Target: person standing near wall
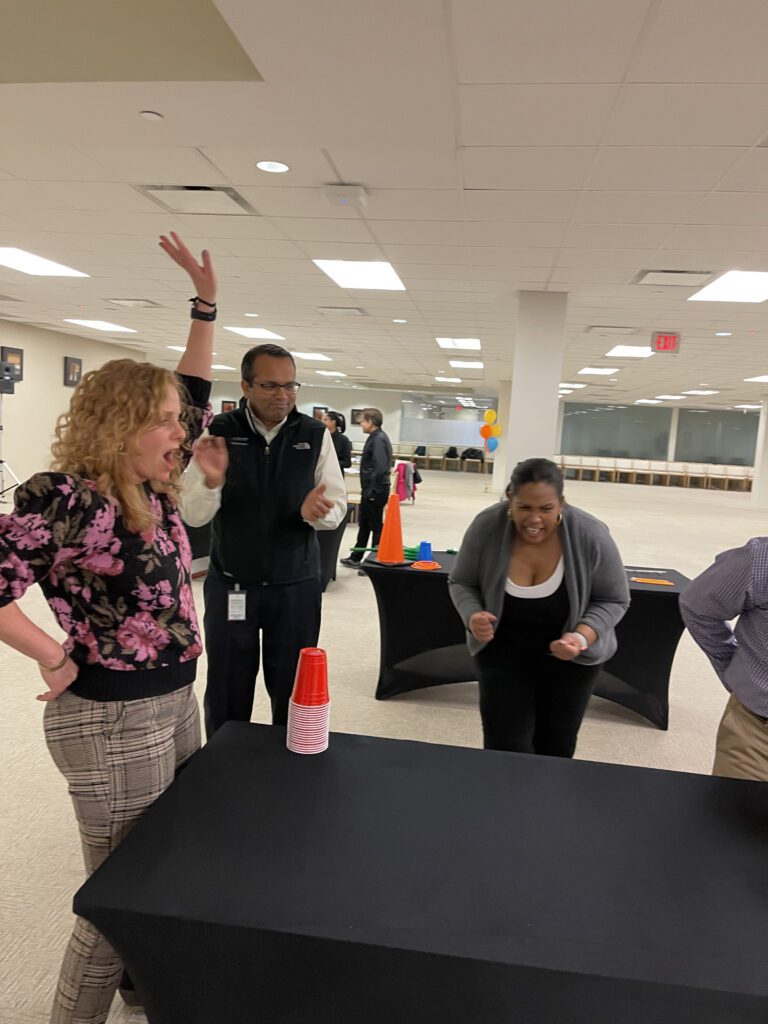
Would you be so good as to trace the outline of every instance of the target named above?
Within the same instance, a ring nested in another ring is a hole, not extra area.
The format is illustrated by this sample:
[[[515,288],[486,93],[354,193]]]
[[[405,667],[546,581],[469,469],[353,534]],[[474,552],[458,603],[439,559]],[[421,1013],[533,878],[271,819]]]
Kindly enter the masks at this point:
[[[368,538],[372,535],[372,546],[378,546],[383,523],[383,514],[390,490],[390,475],[392,464],[392,447],[388,437],[382,429],[383,416],[380,410],[375,408],[365,408],[361,418],[361,427],[367,438],[361,458],[360,469],[361,499],[359,517],[359,529],[355,547],[361,549],[368,546]],[[355,569],[363,558],[363,551],[353,551],[349,557],[340,560],[341,564]]]
[[[351,442],[344,432],[346,424],[343,414],[335,411],[329,411],[323,415],[322,420],[330,433],[332,442],[343,474],[345,469],[351,468],[352,446]]]

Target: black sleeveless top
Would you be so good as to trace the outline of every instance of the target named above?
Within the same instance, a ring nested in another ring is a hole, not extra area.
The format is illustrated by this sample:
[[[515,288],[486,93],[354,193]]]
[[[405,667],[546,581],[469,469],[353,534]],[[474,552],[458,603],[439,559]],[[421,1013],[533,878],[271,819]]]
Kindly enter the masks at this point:
[[[493,643],[508,646],[527,653],[544,654],[549,653],[549,644],[554,640],[560,638],[569,617],[570,605],[564,578],[555,592],[547,597],[537,598],[523,598],[505,594],[502,616],[497,626]]]

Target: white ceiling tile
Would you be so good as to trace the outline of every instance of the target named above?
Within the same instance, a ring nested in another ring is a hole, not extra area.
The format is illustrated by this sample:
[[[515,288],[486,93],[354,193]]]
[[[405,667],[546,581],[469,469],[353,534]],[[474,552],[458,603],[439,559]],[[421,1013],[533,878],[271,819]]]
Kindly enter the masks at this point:
[[[587,191],[581,194],[573,219],[576,223],[597,224],[673,224],[685,220],[704,196],[704,192]]]
[[[264,187],[238,186],[237,190],[250,205],[265,217],[294,217],[346,219],[357,219],[357,213],[354,207],[335,206],[324,194],[322,185],[313,188],[305,187]]]
[[[464,223],[452,221],[375,221],[370,223],[370,227],[377,240],[383,244],[448,245],[463,245],[465,241]]]
[[[320,259],[371,261],[383,261],[389,259],[376,243],[355,243],[312,241],[303,241],[295,243],[309,260]]]
[[[500,266],[513,267],[519,266],[530,267],[542,267],[551,266],[558,250],[554,248],[514,248],[510,246],[474,246],[469,249],[470,259],[474,265],[496,267]]]
[[[544,223],[540,224],[528,223],[507,223],[471,222],[466,225],[467,240],[470,245],[506,245],[518,248],[531,247],[556,247],[562,244],[568,232],[568,224]]]
[[[664,146],[631,147],[606,147],[600,150],[589,177],[589,189],[638,190],[658,189],[694,191],[714,188],[729,168],[745,153],[744,149],[728,147],[678,147]]]
[[[455,149],[429,150],[388,148],[384,149],[372,148],[361,149],[335,146],[332,155],[343,181],[362,184],[371,189],[433,189],[438,188],[455,189],[460,181]]]
[[[709,195],[699,203],[686,219],[691,224],[748,225],[768,225],[768,193],[728,192],[717,192]]]
[[[0,167],[9,174],[32,181],[42,180],[65,181],[110,181],[117,177],[98,161],[72,146],[37,145],[33,146],[13,145],[0,145]]]
[[[621,94],[614,117],[603,144],[611,146],[750,146],[763,137],[768,129],[768,85],[664,85],[649,84],[625,86]]]
[[[631,250],[615,249],[562,249],[559,254],[557,263],[558,267],[631,268],[639,269],[648,266],[649,259],[654,255],[655,249],[635,249]]]
[[[562,189],[581,188],[585,181],[595,152],[592,147],[498,147],[476,147],[463,149],[462,154],[464,177],[464,187],[468,189]]]
[[[569,248],[597,248],[607,249],[615,246],[621,248],[654,248],[662,244],[674,229],[674,225],[633,223],[617,225],[613,224],[576,224],[571,226],[563,245]]]
[[[285,235],[270,219],[260,216],[214,215],[183,215],[178,218],[183,224],[182,233],[184,237],[210,239],[250,238],[265,239],[284,239]]]
[[[741,250],[723,248],[718,250],[692,249],[683,249],[673,248],[671,244],[658,252],[654,258],[654,269],[681,270],[705,270],[714,271],[728,269],[737,266],[747,255]]]
[[[600,142],[612,107],[618,94],[618,86],[606,85],[469,85],[461,86],[459,94],[462,141],[465,146],[540,146],[549,145],[572,146],[596,145]]]
[[[36,188],[64,208],[85,211],[107,211],[132,213],[157,213],[158,208],[155,203],[132,187],[122,182],[70,181],[37,181]]]
[[[102,146],[84,148],[85,155],[104,167],[110,175],[127,182],[142,184],[208,185],[227,184],[226,180],[197,150],[190,147],[165,147]],[[56,179],[60,178],[57,167]]]
[[[691,224],[678,227],[667,241],[668,248],[685,249],[740,249],[745,251],[766,251],[768,247],[768,226]]]
[[[512,4],[504,0],[454,0],[451,10],[459,81],[464,83],[547,82],[617,82],[621,80],[651,0],[582,0],[578,3],[562,3],[557,0],[517,0]],[[600,40],[599,52],[596,56],[596,40]]]
[[[365,243],[369,245],[372,241],[371,233],[363,221],[356,219],[343,220],[327,218],[297,218],[283,217],[273,219],[273,223],[281,229],[287,237],[297,241],[342,242]]]
[[[251,186],[266,190],[302,187],[317,187],[334,180],[333,170],[322,150],[318,148],[290,148],[274,146],[223,146],[205,147],[202,151],[210,162],[219,170],[222,180],[226,180],[236,187]],[[278,161],[287,164],[291,168],[288,172],[277,174],[263,171],[255,167],[257,163],[265,160]]]
[[[752,191],[757,192],[768,191],[768,148],[757,148],[744,154],[742,159],[738,161],[720,183],[719,188],[724,191]]]
[[[511,191],[497,190],[472,190],[468,189],[463,192],[465,215],[468,221],[500,221],[525,223],[568,222],[571,218],[579,200],[579,192],[547,190],[538,191],[524,190]]]
[[[461,190],[457,189],[371,189],[363,212],[367,220],[416,220],[455,221],[462,217],[462,199]]]

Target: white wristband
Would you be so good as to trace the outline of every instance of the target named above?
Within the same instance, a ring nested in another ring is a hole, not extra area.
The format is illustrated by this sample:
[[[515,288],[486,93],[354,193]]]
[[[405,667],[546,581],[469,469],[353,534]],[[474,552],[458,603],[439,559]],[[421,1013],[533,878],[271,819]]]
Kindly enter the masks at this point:
[[[575,631],[571,634],[577,638],[582,652],[588,650],[589,644],[585,636],[581,632]]]

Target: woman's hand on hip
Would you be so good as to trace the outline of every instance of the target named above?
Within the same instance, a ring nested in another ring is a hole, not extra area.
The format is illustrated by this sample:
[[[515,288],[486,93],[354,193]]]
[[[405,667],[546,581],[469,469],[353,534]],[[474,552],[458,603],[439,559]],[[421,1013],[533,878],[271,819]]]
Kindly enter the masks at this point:
[[[468,623],[468,628],[473,637],[479,642],[486,643],[493,639],[494,633],[492,624],[497,621],[496,616],[489,612],[485,611],[479,611],[470,616]]]
[[[557,658],[561,660],[568,661],[572,660],[582,652],[583,648],[576,637],[571,633],[567,633],[560,638],[550,643],[549,648],[550,652]]]
[[[78,674],[78,665],[68,658],[62,667],[51,672],[41,668],[40,673],[44,681],[49,688],[47,692],[37,696],[37,700],[44,701],[50,701],[59,696],[74,682]]]

